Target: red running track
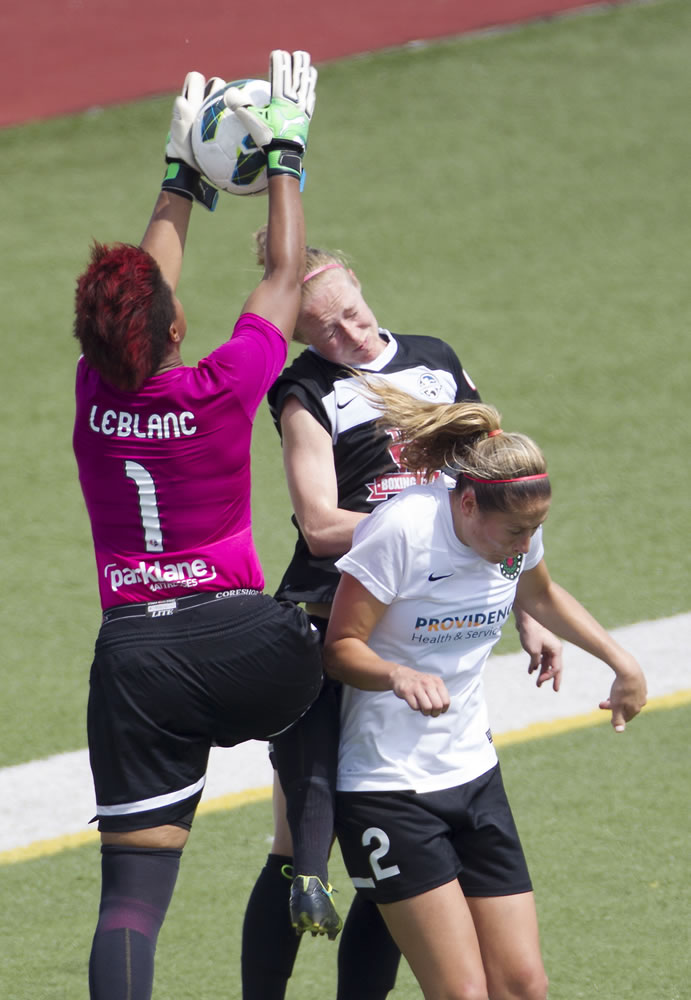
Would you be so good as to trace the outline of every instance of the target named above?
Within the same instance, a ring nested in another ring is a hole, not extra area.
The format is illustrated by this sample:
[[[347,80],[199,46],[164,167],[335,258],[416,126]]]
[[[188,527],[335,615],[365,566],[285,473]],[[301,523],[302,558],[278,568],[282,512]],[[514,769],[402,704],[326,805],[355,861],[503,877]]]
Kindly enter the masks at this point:
[[[420,40],[440,38],[551,15],[565,10],[597,4],[597,0],[361,0],[282,2],[278,0],[242,4],[232,0],[193,0],[189,5],[178,0],[3,0],[0,12],[0,127],[178,90],[188,69],[226,77],[265,76],[271,48],[307,49],[316,63]]]

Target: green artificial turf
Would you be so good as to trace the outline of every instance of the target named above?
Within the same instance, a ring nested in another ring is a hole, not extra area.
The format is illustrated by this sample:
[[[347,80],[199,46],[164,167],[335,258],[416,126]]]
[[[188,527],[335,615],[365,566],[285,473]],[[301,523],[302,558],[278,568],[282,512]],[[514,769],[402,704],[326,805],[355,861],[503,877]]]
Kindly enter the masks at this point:
[[[688,610],[687,561],[683,542],[688,510],[688,353],[684,347],[690,309],[688,234],[691,140],[688,124],[690,4],[668,0],[529,25],[512,31],[372,54],[320,67],[318,105],[311,131],[304,202],[310,242],[348,251],[380,323],[398,332],[439,334],[453,344],[484,395],[503,410],[505,427],[527,431],[544,446],[554,482],[554,505],[545,533],[549,568],[609,627]],[[3,183],[0,187],[3,251],[0,279],[4,337],[0,400],[3,545],[1,766],[83,746],[88,667],[99,615],[91,541],[71,450],[75,342],[71,337],[73,282],[86,261],[90,239],[139,241],[162,174],[162,152],[173,95],[2,131]],[[266,200],[224,195],[214,216],[195,209],[180,289],[190,325],[185,359],[193,364],[229,333],[243,301],[260,276],[251,255],[251,232],[265,220]],[[291,554],[294,537],[277,438],[264,405],[257,421],[253,456],[256,541],[271,591]],[[501,647],[516,648],[513,635]]]
[[[689,861],[687,802],[688,776],[684,735],[691,724],[691,705],[645,712],[618,737],[607,723],[527,743],[505,746],[499,752],[505,781],[532,874],[538,908],[544,957],[551,984],[549,1000],[687,1000],[689,976],[689,902],[685,877]],[[186,849],[175,894],[158,941],[154,999],[198,1000],[199,996],[241,1000],[239,964],[242,919],[246,900],[266,855],[273,826],[269,801],[229,811],[198,816]],[[6,1000],[82,999],[87,997],[86,966],[98,909],[99,855],[95,845],[66,851],[57,856],[0,867],[0,934],[3,944],[0,966],[0,995]],[[334,997],[337,946],[323,938],[309,938],[302,945],[286,999]],[[339,910],[345,914],[352,894],[337,848],[330,869]],[[413,1000],[421,995],[407,965],[403,962],[392,1000]]]

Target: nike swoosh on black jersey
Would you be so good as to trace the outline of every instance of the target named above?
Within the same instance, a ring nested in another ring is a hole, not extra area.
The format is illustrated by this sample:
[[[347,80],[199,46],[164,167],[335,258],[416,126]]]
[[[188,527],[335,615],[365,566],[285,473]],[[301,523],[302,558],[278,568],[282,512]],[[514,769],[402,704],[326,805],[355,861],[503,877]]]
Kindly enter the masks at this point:
[[[437,575],[432,573],[428,576],[428,580],[431,582],[450,577],[450,576],[454,575],[453,573]]]

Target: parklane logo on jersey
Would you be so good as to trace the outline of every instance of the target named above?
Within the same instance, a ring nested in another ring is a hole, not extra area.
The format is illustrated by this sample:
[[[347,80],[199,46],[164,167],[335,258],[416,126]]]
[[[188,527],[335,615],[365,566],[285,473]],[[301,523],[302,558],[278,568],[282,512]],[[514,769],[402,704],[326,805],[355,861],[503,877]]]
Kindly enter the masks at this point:
[[[183,587],[192,588],[215,579],[217,574],[214,566],[209,567],[204,559],[197,558],[173,563],[163,563],[159,560],[149,563],[142,560],[135,566],[121,566],[111,563],[104,567],[104,575],[113,591],[118,591],[121,587],[143,585],[155,592],[173,587]]]
[[[487,612],[450,613],[441,617],[417,617],[414,631],[411,637],[411,641],[423,644],[443,643],[461,639],[479,639],[499,637],[503,623],[508,617],[511,611],[513,602],[509,602],[505,607]]]

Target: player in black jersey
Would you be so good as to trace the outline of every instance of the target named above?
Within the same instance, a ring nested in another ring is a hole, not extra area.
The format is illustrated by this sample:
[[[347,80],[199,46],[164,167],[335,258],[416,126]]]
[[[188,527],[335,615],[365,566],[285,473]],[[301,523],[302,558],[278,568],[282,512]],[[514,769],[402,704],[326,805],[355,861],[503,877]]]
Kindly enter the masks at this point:
[[[355,524],[392,495],[422,479],[401,467],[396,430],[377,426],[379,414],[357,389],[351,369],[370,373],[416,397],[441,403],[480,399],[478,391],[451,348],[440,339],[416,335],[400,336],[381,328],[362,295],[359,281],[341,256],[308,248],[302,305],[293,339],[310,345],[279,377],[267,397],[283,443],[284,462],[298,536],[294,554],[275,597],[305,604],[308,613],[323,635],[339,578],[334,561],[349,549]],[[338,686],[327,680],[319,699],[296,727],[274,741],[273,761],[281,770],[284,788],[274,779],[275,833],[271,851],[249,899],[243,931],[243,1000],[283,1000],[303,931],[336,937],[341,927],[328,886],[327,864],[332,838],[339,723]],[[394,985],[400,954],[375,906],[356,896],[345,924],[338,957],[339,975],[337,1000],[383,1000]],[[523,645],[531,654],[531,668],[560,656],[560,643],[533,621],[517,617]]]
[[[299,531],[295,552],[277,591],[282,598],[312,604],[330,603],[340,576],[333,562],[339,548],[348,548],[354,523],[384,501],[420,479],[400,466],[396,431],[376,427],[378,413],[352,387],[355,381],[342,364],[328,360],[314,350],[305,351],[279,378],[270,391],[269,401],[276,423],[282,433],[291,492],[299,510],[293,519]],[[442,341],[428,336],[399,336],[377,327],[368,335],[371,360],[364,360],[357,366],[420,398],[440,403],[480,398],[452,349]]]

